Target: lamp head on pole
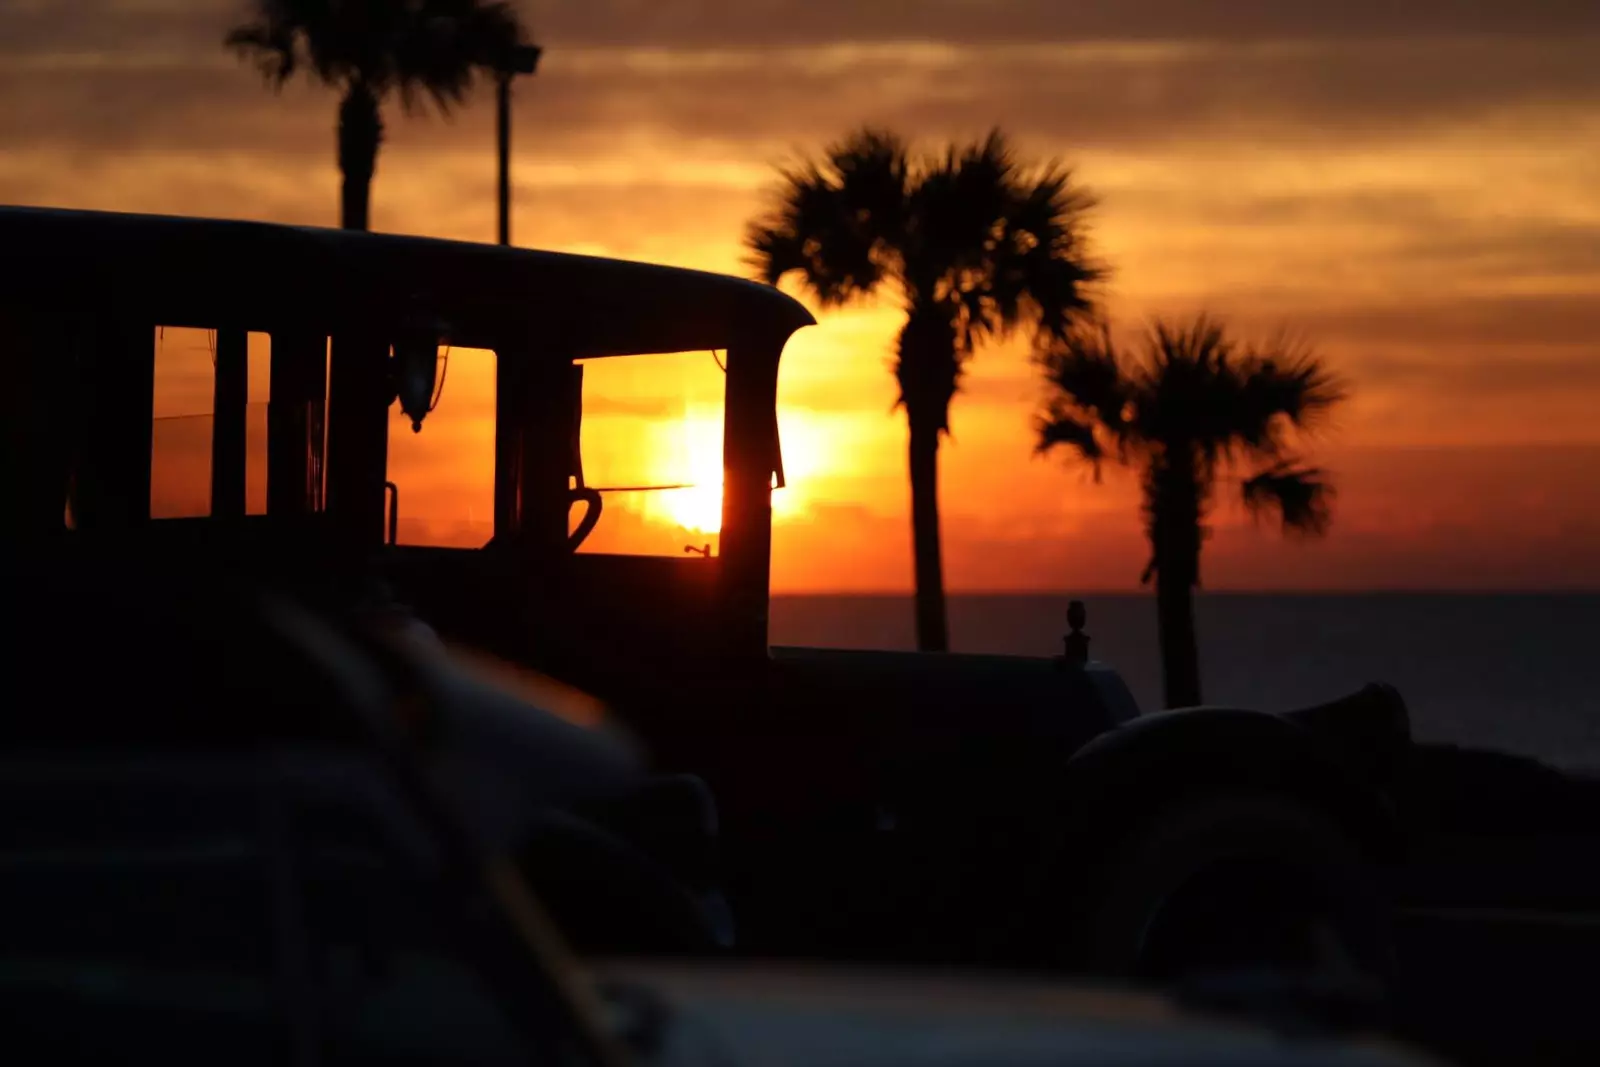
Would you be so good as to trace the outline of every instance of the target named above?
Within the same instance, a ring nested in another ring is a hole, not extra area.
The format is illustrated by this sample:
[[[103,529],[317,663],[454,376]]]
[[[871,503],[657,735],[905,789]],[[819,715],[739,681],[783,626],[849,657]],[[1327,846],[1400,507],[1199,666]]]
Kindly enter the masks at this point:
[[[499,73],[508,77],[518,75],[531,75],[536,72],[542,53],[542,47],[530,44],[516,44],[509,48],[498,65]]]
[[[436,319],[421,315],[410,317],[397,332],[392,343],[391,374],[395,395],[404,413],[409,417],[414,433],[420,433],[422,422],[437,404],[442,382],[440,371],[441,349],[447,342],[447,325]]]

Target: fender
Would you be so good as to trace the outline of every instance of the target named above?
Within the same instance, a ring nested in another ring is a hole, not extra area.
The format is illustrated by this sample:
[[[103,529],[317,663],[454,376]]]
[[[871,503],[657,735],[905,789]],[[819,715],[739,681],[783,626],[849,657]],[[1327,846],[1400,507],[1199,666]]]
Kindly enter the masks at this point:
[[[1104,854],[1156,810],[1200,793],[1241,788],[1280,793],[1332,818],[1374,859],[1386,864],[1402,856],[1404,841],[1400,819],[1383,790],[1362,776],[1357,764],[1300,713],[1282,715],[1225,707],[1200,707],[1141,715],[1095,737],[1062,763],[1054,781],[1034,796],[1033,829],[1023,829],[1004,875],[985,879],[978,889],[978,907],[995,921],[979,934],[977,953],[1027,966],[1039,962],[1040,930],[1050,930],[1077,906],[1075,895]]]
[[[1200,707],[1147,714],[1098,736],[1073,755],[1064,766],[1059,797],[1062,830],[1080,846],[1112,835],[1155,808],[1197,791],[1245,787],[1292,796],[1333,818],[1379,859],[1395,859],[1404,842],[1397,813],[1382,789],[1367,779],[1338,747],[1292,717],[1236,708]]]

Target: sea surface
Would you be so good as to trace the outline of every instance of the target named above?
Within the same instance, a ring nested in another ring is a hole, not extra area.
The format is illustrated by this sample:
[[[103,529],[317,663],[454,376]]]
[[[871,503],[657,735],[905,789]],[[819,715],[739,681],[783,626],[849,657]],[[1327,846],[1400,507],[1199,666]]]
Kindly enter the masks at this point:
[[[1309,705],[1346,695],[1372,680],[1394,684],[1407,700],[1417,739],[1517,752],[1570,768],[1600,771],[1600,594],[1480,594],[1382,593],[1341,595],[1205,594],[1196,603],[1205,701],[1277,710]],[[778,596],[770,608],[772,644],[904,650],[915,647],[912,602],[908,596]],[[1068,595],[955,595],[949,604],[952,649],[959,651],[1036,655],[1060,653]],[[1119,668],[1144,709],[1162,706],[1154,600],[1138,595],[1085,596],[1092,657]]]

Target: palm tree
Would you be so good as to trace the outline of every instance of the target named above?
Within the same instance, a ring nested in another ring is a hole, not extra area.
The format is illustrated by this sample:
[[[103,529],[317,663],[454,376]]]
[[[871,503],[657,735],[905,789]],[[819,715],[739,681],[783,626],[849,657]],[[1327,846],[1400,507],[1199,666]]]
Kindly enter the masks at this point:
[[[895,371],[908,422],[918,643],[925,652],[948,648],[939,526],[937,453],[964,365],[980,345],[1022,329],[1058,336],[1092,308],[1091,287],[1105,273],[1085,254],[1084,219],[1094,201],[1060,162],[1021,165],[1000,132],[929,158],[913,158],[905,142],[892,133],[868,128],[858,131],[815,158],[783,171],[770,211],[751,225],[745,241],[758,277],[773,285],[792,272],[823,306],[840,306],[887,289],[905,310]]]
[[[338,158],[342,177],[341,222],[344,229],[368,229],[370,189],[383,132],[381,103],[397,91],[407,113],[416,112],[424,95],[444,114],[465,99],[479,74],[496,71],[513,48],[525,43],[526,33],[510,3],[485,0],[250,0],[250,19],[227,34],[226,46],[255,63],[275,90],[303,68],[314,80],[343,92],[338,121]]]
[[[1118,348],[1105,325],[1079,329],[1059,338],[1040,354],[1048,394],[1038,424],[1038,451],[1065,448],[1093,465],[1097,479],[1101,463],[1108,458],[1137,469],[1142,485],[1144,518],[1152,556],[1141,581],[1155,580],[1167,707],[1199,705],[1201,694],[1192,595],[1200,580],[1200,555],[1207,532],[1205,521],[1219,482],[1238,478],[1244,504],[1256,517],[1275,516],[1286,535],[1322,535],[1329,524],[1332,488],[1325,471],[1302,465],[1296,447],[1345,396],[1345,390],[1313,352],[1285,337],[1260,347],[1238,347],[1220,323],[1202,315],[1186,326],[1157,322],[1135,356]]]

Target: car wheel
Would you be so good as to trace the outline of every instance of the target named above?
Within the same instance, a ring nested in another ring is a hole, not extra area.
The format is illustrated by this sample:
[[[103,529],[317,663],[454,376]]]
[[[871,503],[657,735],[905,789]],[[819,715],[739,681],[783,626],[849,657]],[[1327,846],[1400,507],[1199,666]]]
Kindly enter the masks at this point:
[[[1114,846],[1091,876],[1076,926],[1090,966],[1100,973],[1156,982],[1186,981],[1212,975],[1264,970],[1374,984],[1387,992],[1396,974],[1389,910],[1379,874],[1333,821],[1289,798],[1266,794],[1201,795],[1159,810]]]

